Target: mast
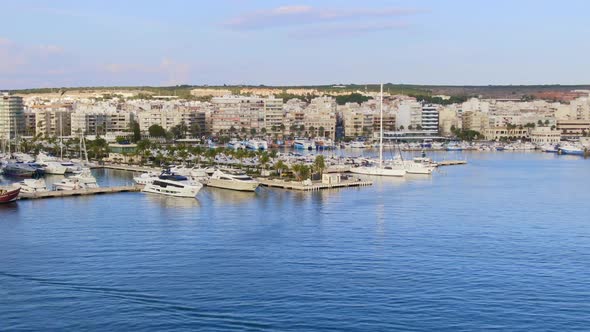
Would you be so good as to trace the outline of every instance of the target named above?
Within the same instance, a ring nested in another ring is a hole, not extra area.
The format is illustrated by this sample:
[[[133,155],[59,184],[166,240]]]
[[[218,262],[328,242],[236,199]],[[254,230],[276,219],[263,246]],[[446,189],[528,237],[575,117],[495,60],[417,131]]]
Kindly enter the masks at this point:
[[[381,84],[380,87],[380,134],[379,155],[379,167],[382,168],[383,166],[383,84]]]
[[[60,111],[59,115],[60,133],[60,159],[63,160],[63,127],[62,114]]]

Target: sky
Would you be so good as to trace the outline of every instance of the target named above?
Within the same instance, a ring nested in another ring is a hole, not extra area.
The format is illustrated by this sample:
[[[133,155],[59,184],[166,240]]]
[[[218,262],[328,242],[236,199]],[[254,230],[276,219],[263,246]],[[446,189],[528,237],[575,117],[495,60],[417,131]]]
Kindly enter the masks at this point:
[[[165,1],[139,0],[72,0],[34,1],[20,0],[3,3],[0,24],[0,89],[91,86],[163,86],[184,84],[197,85],[299,85],[391,82],[405,84],[452,85],[546,84],[590,84],[590,1],[582,0],[223,0],[169,0]]]

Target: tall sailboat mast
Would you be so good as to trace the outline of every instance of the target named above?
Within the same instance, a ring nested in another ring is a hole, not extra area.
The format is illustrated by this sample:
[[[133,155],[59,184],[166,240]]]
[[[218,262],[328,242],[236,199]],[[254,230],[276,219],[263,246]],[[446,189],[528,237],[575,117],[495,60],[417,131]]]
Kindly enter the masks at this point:
[[[63,160],[63,128],[62,113],[60,112],[59,120],[60,128],[60,159]]]
[[[379,167],[382,168],[383,166],[383,84],[381,84],[380,87],[380,134],[379,155]]]

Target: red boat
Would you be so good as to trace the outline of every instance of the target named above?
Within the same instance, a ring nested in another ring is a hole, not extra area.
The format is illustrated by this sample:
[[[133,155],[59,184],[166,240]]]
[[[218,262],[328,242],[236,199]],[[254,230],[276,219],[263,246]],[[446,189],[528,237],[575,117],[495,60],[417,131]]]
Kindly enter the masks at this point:
[[[16,201],[19,195],[21,188],[19,187],[20,188],[12,189],[8,189],[0,188],[0,204],[13,202]]]

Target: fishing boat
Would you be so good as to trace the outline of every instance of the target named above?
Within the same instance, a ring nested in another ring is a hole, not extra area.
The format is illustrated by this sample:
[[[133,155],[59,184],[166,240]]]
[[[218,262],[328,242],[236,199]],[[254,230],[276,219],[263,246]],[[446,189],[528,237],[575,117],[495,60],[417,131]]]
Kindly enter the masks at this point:
[[[16,188],[0,188],[0,204],[3,204],[13,202],[17,200],[21,190],[20,186]]]
[[[211,187],[240,191],[247,191],[252,192],[256,190],[260,183],[249,176],[243,173],[237,174],[225,173],[220,170],[216,170],[206,184]]]
[[[351,167],[350,172],[358,174],[380,176],[389,176],[400,177],[405,176],[407,172],[403,163],[391,163],[385,164],[383,160],[383,86],[381,83],[380,106],[380,131],[379,154],[379,158],[377,164],[369,160],[365,160],[361,166]]]

